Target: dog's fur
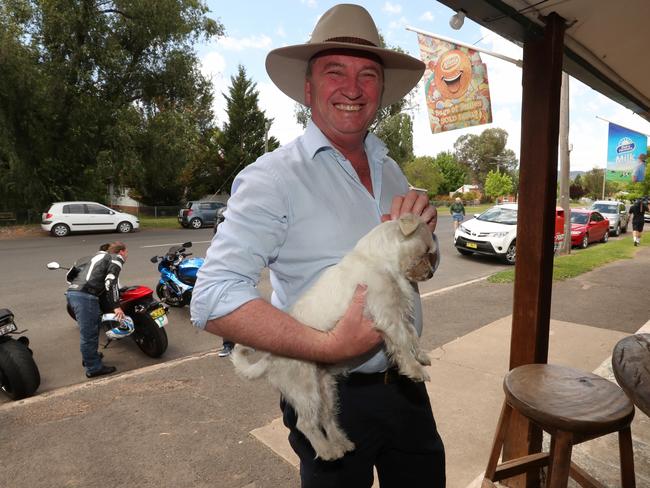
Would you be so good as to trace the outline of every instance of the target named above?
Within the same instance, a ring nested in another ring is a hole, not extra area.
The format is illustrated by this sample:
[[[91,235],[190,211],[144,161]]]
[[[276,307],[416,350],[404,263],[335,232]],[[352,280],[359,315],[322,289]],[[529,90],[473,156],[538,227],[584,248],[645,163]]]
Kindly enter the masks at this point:
[[[424,381],[430,379],[423,366],[431,363],[419,346],[417,333],[413,325],[413,290],[411,282],[428,280],[433,274],[438,251],[429,229],[421,219],[412,215],[406,215],[397,220],[386,222],[376,227],[360,240],[353,250],[336,265],[326,270],[313,286],[294,304],[289,313],[302,323],[323,331],[332,330],[349,306],[358,283],[367,285],[365,313],[373,319],[375,326],[382,334],[388,356],[398,368],[400,373],[416,381]],[[258,362],[251,363],[248,358],[253,349],[237,345],[233,351],[232,360],[238,373],[251,380],[265,375],[270,383],[278,389],[297,413],[297,428],[308,438],[319,457],[325,460],[335,460],[354,449],[354,445],[340,428],[336,420],[337,402],[336,375],[347,372],[342,366],[327,366],[265,353]]]

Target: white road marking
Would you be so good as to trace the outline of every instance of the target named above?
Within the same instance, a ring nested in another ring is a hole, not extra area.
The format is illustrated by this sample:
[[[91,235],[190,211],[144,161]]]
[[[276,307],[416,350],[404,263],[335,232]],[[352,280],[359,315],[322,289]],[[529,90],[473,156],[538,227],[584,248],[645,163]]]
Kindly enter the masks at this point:
[[[468,281],[436,290],[420,295],[421,298],[426,298],[432,296],[452,290],[461,287],[483,281],[490,277],[493,273],[489,275]]]
[[[180,245],[180,243],[176,242],[178,243],[169,243],[153,245],[140,246],[140,248],[145,248],[164,247],[168,247],[176,245]],[[207,241],[192,241],[193,244],[210,243],[211,243],[211,239]]]

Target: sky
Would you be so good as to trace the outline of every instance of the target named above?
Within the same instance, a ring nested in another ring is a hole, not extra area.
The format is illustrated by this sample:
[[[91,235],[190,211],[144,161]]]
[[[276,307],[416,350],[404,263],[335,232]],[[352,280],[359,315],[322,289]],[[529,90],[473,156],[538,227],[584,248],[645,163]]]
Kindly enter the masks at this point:
[[[284,145],[302,133],[302,128],[296,123],[294,113],[295,102],[275,87],[266,73],[264,64],[267,53],[274,48],[306,42],[321,14],[338,2],[319,0],[288,0],[258,1],[206,0],[211,11],[208,16],[220,21],[225,28],[226,36],[196,46],[203,72],[213,82],[215,97],[214,111],[219,127],[227,120],[223,93],[227,93],[240,64],[244,66],[248,77],[254,82],[259,93],[259,105],[274,122],[269,132]],[[467,19],[460,30],[452,30],[448,23],[453,11],[434,0],[374,1],[356,1],[368,10],[388,45],[400,47],[414,57],[420,56],[416,33],[406,30],[406,26],[450,38],[516,59],[522,59],[522,49],[494,33]],[[453,151],[453,143],[464,134],[478,134],[488,128],[504,128],[509,134],[507,147],[520,154],[521,93],[521,67],[486,54],[480,54],[487,66],[492,106],[493,123],[436,134],[431,133],[426,110],[424,90],[422,82],[414,89],[417,108],[414,112],[414,151],[416,156],[434,156],[442,151]],[[570,82],[570,125],[569,134],[571,171],[585,171],[606,166],[608,125],[602,118],[650,136],[650,122],[572,78]]]

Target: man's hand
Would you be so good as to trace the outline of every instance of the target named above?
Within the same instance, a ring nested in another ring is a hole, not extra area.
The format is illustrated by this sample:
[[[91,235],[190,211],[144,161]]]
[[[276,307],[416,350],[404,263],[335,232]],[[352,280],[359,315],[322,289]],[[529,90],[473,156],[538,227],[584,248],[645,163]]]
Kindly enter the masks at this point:
[[[124,319],[125,315],[123,311],[120,307],[114,309],[114,313],[117,319],[121,321],[122,320]]]
[[[437,209],[433,206],[431,206],[428,197],[425,193],[419,192],[415,190],[410,190],[407,194],[395,196],[392,201],[390,214],[385,214],[381,217],[382,222],[398,219],[402,215],[410,213],[421,217],[425,222],[432,232],[434,232],[437,224]]]
[[[373,321],[364,315],[367,287],[364,285],[357,285],[353,298],[344,316],[340,319],[335,328],[328,332],[328,344],[335,362],[347,360],[358,356],[367,352],[382,342],[381,334],[374,328]]]

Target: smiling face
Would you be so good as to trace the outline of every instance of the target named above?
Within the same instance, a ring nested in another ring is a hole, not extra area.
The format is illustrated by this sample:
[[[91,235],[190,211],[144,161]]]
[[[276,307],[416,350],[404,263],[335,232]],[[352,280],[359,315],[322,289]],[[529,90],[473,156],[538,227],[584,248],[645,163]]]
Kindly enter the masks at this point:
[[[357,52],[341,53],[323,54],[314,59],[311,64],[311,71],[305,82],[305,104],[311,108],[312,119],[328,139],[340,149],[357,145],[364,140],[367,130],[375,116],[380,103],[383,86],[383,67],[376,61],[364,56]]]
[[[465,52],[458,50],[450,50],[441,56],[435,68],[435,81],[436,87],[440,92],[444,98],[459,98],[463,96],[467,90],[472,76],[470,59]]]

